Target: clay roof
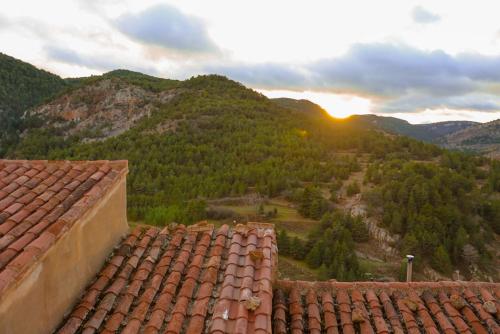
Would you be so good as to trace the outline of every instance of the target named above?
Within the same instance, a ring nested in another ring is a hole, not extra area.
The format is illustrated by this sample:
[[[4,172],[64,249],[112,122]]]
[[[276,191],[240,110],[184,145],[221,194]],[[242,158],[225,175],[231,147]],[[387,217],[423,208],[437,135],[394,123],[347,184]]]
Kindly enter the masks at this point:
[[[186,227],[182,225],[163,229],[138,227],[119,245],[59,328],[58,333],[181,333],[271,333],[272,293],[272,284],[276,260],[275,232],[270,224],[249,223],[231,228],[225,225],[217,229],[206,223]]]
[[[95,204],[119,177],[127,172],[127,161],[96,161],[92,162],[0,160],[0,298],[4,291],[16,281],[22,278],[24,272],[49,249],[52,244],[66,231],[91,207]]]
[[[500,333],[500,283],[451,282],[380,283],[367,282],[362,283],[278,281],[275,287],[273,299],[273,333],[278,334],[292,333],[296,334],[305,333],[379,333]]]

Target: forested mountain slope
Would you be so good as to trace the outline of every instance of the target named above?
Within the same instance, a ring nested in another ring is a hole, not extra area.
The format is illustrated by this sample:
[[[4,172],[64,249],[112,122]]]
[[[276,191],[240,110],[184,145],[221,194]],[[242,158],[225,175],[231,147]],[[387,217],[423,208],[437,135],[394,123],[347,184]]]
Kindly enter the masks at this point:
[[[425,124],[417,124],[414,126],[418,127],[423,128],[427,130],[432,133],[432,139],[435,140],[440,138],[454,133],[480,124],[481,123],[470,121],[443,121],[445,122],[440,122]]]
[[[326,114],[320,118],[305,113],[278,107],[265,97],[237,83],[220,76],[202,76],[180,83],[162,92],[172,98],[156,102],[155,112],[143,113],[129,130],[120,135],[90,144],[84,144],[89,128],[80,125],[92,119],[92,128],[111,121],[118,110],[123,114],[138,99],[133,95],[128,104],[114,98],[111,105],[97,101],[106,91],[99,88],[102,83],[119,87],[106,92],[115,96],[125,87],[131,92],[138,87],[119,79],[111,83],[106,80],[100,80],[83,89],[78,89],[36,109],[36,114],[45,118],[45,125],[27,132],[23,141],[11,155],[18,156],[60,158],[68,157],[86,159],[104,158],[117,159],[129,159],[133,169],[130,178],[131,194],[131,213],[135,208],[140,217],[148,207],[200,197],[211,198],[245,193],[250,186],[265,194],[274,195],[298,182],[327,182],[336,176],[348,175],[351,162],[337,159],[335,151],[370,152],[377,156],[395,155],[428,157],[439,153],[436,147],[402,138],[395,140],[371,131],[359,131],[354,137],[349,123],[332,121]],[[87,109],[76,117],[65,120],[66,111],[63,107],[77,99],[83,102]]]
[[[445,147],[454,149],[459,148],[473,151],[477,151],[494,158],[500,159],[500,119],[482,124],[478,124],[460,131],[454,132],[440,139],[440,143]]]
[[[18,140],[18,135],[23,126],[20,119],[22,112],[29,108],[38,104],[49,97],[64,89],[67,84],[63,79],[55,75],[37,68],[31,65],[4,54],[0,53],[0,157],[4,154],[7,148]]]
[[[366,186],[361,195],[372,208],[370,214],[380,218],[380,224],[405,242],[392,245],[402,252],[411,250],[426,264],[447,275],[457,266],[467,274],[468,267],[461,268],[466,256],[468,263],[485,270],[493,268],[495,253],[489,248],[499,232],[500,212],[500,165],[487,159],[447,152],[436,146],[405,137],[391,135],[350,121],[338,121],[308,104],[309,112],[288,106],[280,106],[260,94],[224,77],[213,75],[195,77],[185,81],[159,79],[128,71],[114,71],[105,75],[68,81],[68,87],[54,98],[29,112],[38,122],[23,132],[21,142],[9,151],[8,156],[14,158],[59,159],[129,159],[130,172],[127,183],[129,219],[155,224],[173,222],[189,223],[209,217],[206,205],[208,200],[254,194],[267,198],[283,197],[298,209],[300,214],[314,222],[310,234],[292,238],[288,255],[319,269],[325,278],[351,279],[360,278],[364,271],[354,252],[354,244],[367,241],[368,234],[362,220],[344,215],[335,210],[336,193],[351,175],[367,166],[365,182]],[[360,188],[349,185],[354,195]],[[280,234],[281,243],[286,245],[286,237]]]
[[[438,142],[440,138],[453,133],[473,126],[480,123],[465,121],[452,121],[423,124],[410,124],[409,122],[393,117],[380,116],[374,115],[352,115],[348,120],[366,127],[377,128],[390,133],[408,136],[413,138],[430,142]]]

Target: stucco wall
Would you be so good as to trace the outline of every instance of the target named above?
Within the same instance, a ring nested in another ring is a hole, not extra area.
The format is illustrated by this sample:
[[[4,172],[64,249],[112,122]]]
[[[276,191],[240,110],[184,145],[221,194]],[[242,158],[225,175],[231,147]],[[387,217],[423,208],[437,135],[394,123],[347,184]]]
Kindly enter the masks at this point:
[[[51,333],[60,322],[98,271],[113,248],[126,233],[128,229],[126,214],[126,186],[125,175],[121,180],[112,187],[103,198],[66,232],[38,261],[24,278],[13,289],[9,289],[1,299],[0,310],[0,334],[32,334]]]

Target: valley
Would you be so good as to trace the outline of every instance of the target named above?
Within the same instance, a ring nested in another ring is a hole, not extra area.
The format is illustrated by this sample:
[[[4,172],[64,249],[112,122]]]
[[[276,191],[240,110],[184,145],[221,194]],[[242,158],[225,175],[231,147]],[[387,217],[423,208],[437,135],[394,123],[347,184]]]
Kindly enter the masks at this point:
[[[172,223],[191,224],[205,219],[217,225],[226,223],[232,225],[249,221],[263,221],[275,224],[280,252],[280,269],[283,279],[400,280],[404,267],[400,261],[409,253],[416,255],[415,278],[425,280],[449,278],[459,269],[463,278],[475,280],[497,280],[500,224],[500,163],[487,157],[460,151],[462,143],[496,145],[497,132],[488,130],[490,125],[478,125],[472,122],[450,122],[427,125],[412,125],[402,120],[377,116],[354,116],[346,120],[334,120],[320,107],[308,101],[287,99],[271,100],[239,83],[217,75],[200,76],[181,81],[162,79],[123,69],[88,78],[62,79],[60,87],[10,114],[14,119],[8,136],[2,138],[0,151],[3,157],[22,159],[67,159],[74,160],[127,159],[130,170],[127,183],[128,219],[133,224],[164,226]],[[454,152],[435,145],[443,138],[456,143]],[[485,127],[490,139],[473,139],[476,127]]]

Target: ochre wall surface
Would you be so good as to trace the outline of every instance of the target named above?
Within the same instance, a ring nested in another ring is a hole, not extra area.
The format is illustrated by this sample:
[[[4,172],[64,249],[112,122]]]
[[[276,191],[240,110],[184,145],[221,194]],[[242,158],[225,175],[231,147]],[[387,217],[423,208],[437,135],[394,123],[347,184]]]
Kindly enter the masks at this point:
[[[52,333],[56,327],[77,300],[83,290],[95,276],[114,247],[127,232],[128,228],[126,213],[126,186],[125,175],[109,190],[103,198],[71,227],[37,262],[21,280],[1,297],[0,308],[0,334],[39,334]]]

